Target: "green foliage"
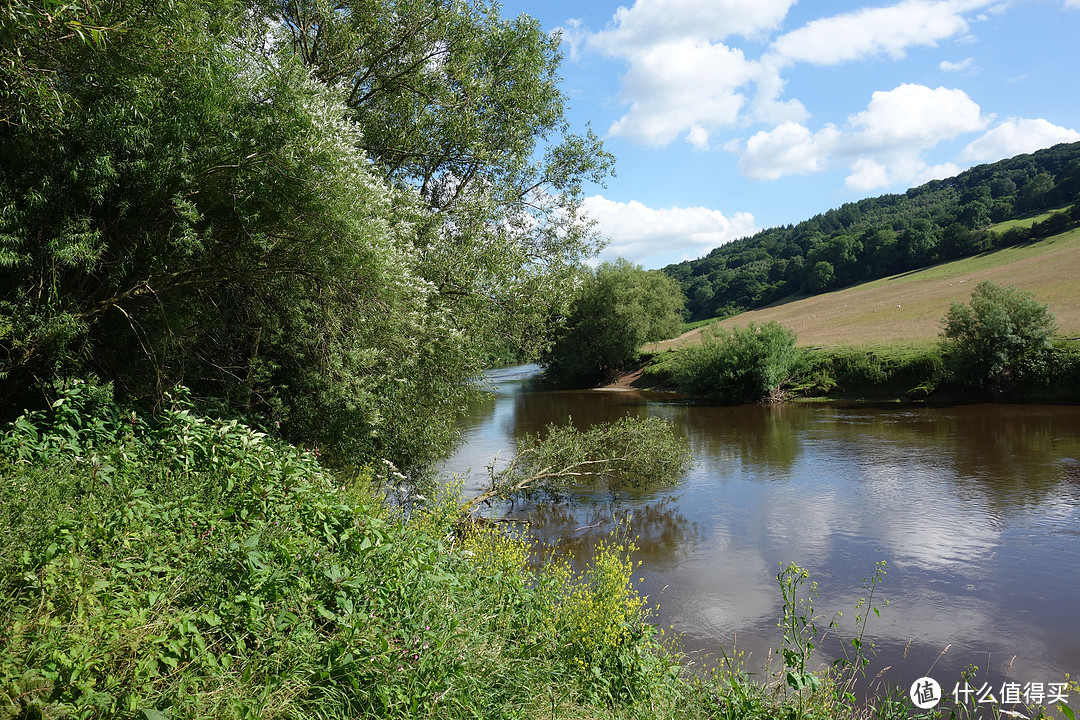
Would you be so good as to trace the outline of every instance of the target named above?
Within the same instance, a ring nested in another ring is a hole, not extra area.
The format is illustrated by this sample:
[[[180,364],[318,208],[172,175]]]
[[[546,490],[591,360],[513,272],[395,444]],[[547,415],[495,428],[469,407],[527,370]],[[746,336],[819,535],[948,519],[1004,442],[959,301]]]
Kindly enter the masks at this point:
[[[462,717],[475,718],[534,717],[551,705],[603,716],[610,705],[648,708],[678,687],[677,665],[655,640],[631,581],[633,545],[623,536],[613,537],[579,573],[564,564],[537,565],[527,539],[492,526],[462,523],[459,497],[451,490],[406,516],[384,505],[370,489],[370,473],[344,478],[325,471],[313,455],[276,442],[240,424],[203,418],[179,397],[152,419],[109,405],[106,394],[77,385],[64,392],[53,410],[25,416],[5,434],[0,453],[0,522],[6,530],[0,545],[0,713],[5,717]],[[96,451],[113,466],[106,476],[90,457]]]
[[[828,261],[818,261],[813,267],[806,280],[806,287],[809,292],[813,294],[824,292],[833,287],[835,280],[835,275],[833,266]]]
[[[519,440],[516,455],[504,468],[491,465],[491,488],[468,502],[467,508],[473,508],[494,498],[512,499],[522,496],[557,500],[565,496],[568,485],[577,482],[602,480],[610,487],[655,487],[674,482],[691,463],[687,439],[678,436],[671,422],[658,417],[639,418],[626,416],[614,422],[596,424],[585,430],[578,430],[572,424],[548,426],[544,434],[528,434]]]
[[[445,0],[345,0],[335,3],[292,0],[281,5],[285,18],[281,51],[302,61],[326,86],[342,89],[349,119],[360,129],[360,146],[391,184],[411,186],[431,212],[416,229],[418,246],[423,248],[423,277],[437,287],[440,304],[453,311],[474,343],[509,342],[534,358],[545,347],[544,324],[561,311],[582,258],[596,253],[601,240],[581,211],[583,183],[603,183],[614,162],[591,129],[583,135],[572,133],[564,117],[567,101],[559,87],[560,37],[544,33],[539,22],[525,14],[513,19],[500,17],[498,4],[484,0],[457,2]]]
[[[582,182],[602,180],[611,163],[596,137],[576,137],[565,129],[563,97],[557,88],[558,45],[527,18],[507,23],[486,3],[357,3],[353,13],[341,6],[265,6],[246,0],[149,1],[144,3],[10,4],[0,14],[0,41],[4,44],[0,191],[0,401],[23,408],[53,381],[94,373],[113,384],[119,397],[158,401],[169,388],[184,384],[198,400],[274,425],[293,441],[318,445],[338,464],[388,458],[407,468],[445,451],[472,379],[493,355],[514,347],[535,356],[546,342],[544,327],[561,310],[583,258],[599,243],[579,209]],[[301,34],[316,26],[315,46],[305,46]],[[303,20],[304,25],[281,23],[281,12]]]
[[[642,344],[675,336],[680,331],[685,300],[676,283],[658,271],[646,271],[621,258],[613,263],[604,263],[585,278],[574,297],[570,313],[545,360],[550,375],[560,382],[586,384],[608,379],[634,361]]]
[[[847,347],[842,346],[817,349],[809,352],[809,366],[795,392],[809,396],[840,396],[858,398],[901,398],[925,396],[943,384],[946,378],[940,348],[933,346],[906,347],[902,346]]]
[[[745,328],[707,328],[703,333],[701,343],[684,347],[669,364],[672,378],[681,391],[725,402],[759,401],[767,398],[780,399],[788,387],[806,367],[806,353],[795,346],[796,338],[794,334],[775,321],[759,326],[753,322]]]
[[[1070,143],[971,169],[952,178],[932,181],[900,195],[886,195],[846,204],[793,225],[771,228],[712,250],[703,258],[667,266],[663,271],[676,279],[687,296],[691,320],[726,316],[804,292],[814,294],[871,279],[922,268],[949,258],[958,258],[1063,232],[1080,222],[1080,210],[1073,210],[1080,185],[1080,143]],[[1013,218],[1054,206],[1061,211],[1009,226]]]
[[[953,303],[943,320],[942,341],[950,368],[961,382],[988,389],[1003,390],[1013,383],[1020,362],[1046,351],[1050,346],[1050,338],[1058,327],[1046,304],[1039,304],[1032,293],[1019,290],[1013,286],[1004,287],[989,281],[977,284],[969,305]]]

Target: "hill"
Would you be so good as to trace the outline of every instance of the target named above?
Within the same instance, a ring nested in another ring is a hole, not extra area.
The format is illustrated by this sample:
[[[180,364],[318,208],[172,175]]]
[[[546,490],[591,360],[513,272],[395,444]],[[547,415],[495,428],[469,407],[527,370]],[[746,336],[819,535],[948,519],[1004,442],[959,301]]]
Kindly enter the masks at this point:
[[[716,248],[705,257],[665,267],[663,271],[676,279],[685,293],[691,320],[731,315],[748,309],[761,308],[790,296],[813,295],[1059,234],[1080,222],[1080,142],[1058,146],[971,169],[952,178],[932,181],[901,194],[885,195],[847,204],[794,225],[763,230],[755,235]]]
[[[937,338],[941,320],[952,302],[966,302],[978,281],[989,280],[1034,292],[1039,300],[1048,304],[1058,320],[1063,335],[1080,336],[1080,287],[1075,279],[1080,263],[1080,229],[1074,229],[1040,241],[1001,249],[915,271],[898,274],[832,292],[787,300],[727,318],[720,323],[727,326],[776,321],[797,333],[800,345],[813,346],[907,341],[914,343],[931,342]],[[699,327],[674,339],[646,346],[646,351],[656,351],[694,342],[701,337]]]

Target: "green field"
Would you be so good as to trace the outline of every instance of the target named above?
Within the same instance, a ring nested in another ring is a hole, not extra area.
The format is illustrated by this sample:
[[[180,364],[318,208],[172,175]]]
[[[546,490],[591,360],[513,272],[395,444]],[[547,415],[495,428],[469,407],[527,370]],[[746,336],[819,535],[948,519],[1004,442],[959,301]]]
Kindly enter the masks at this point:
[[[1017,218],[992,225],[988,229],[993,232],[1003,234],[1009,230],[1015,228],[1022,228],[1026,229],[1030,228],[1035,224],[1050,218],[1053,215],[1069,209],[1071,205],[1067,205],[1059,208],[1054,208],[1045,212]]]
[[[797,334],[802,346],[854,345],[872,343],[930,343],[938,338],[941,320],[952,302],[967,302],[977,282],[988,280],[1034,292],[1039,300],[1049,305],[1065,336],[1080,336],[1080,285],[1077,281],[1077,271],[1080,267],[1080,228],[1033,243],[1007,248],[810,297],[795,297],[719,321],[723,327],[777,321]],[[645,350],[654,352],[700,339],[700,329],[693,329],[674,339],[646,346]]]

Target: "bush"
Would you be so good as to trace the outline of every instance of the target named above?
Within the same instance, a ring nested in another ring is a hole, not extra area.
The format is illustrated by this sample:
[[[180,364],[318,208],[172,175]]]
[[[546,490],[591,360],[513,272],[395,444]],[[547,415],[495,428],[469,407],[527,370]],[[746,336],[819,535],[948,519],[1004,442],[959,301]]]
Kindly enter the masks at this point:
[[[1033,293],[1019,290],[1013,286],[1004,287],[990,281],[983,281],[978,284],[972,295],[970,305],[952,304],[948,313],[943,319],[943,348],[948,365],[959,383],[1001,391],[1011,386],[1019,363],[1050,348],[1051,337],[1057,328],[1056,320],[1047,305],[1038,303]]]
[[[905,348],[901,346],[853,347],[840,346],[820,349],[810,354],[810,367],[799,390],[811,397],[835,393],[849,397],[881,397],[886,398],[923,396],[937,388],[941,381],[942,365],[940,348],[932,347]]]
[[[753,322],[744,329],[736,328],[728,330],[714,326],[703,331],[701,344],[685,347],[673,361],[672,376],[679,389],[689,393],[727,402],[741,402],[781,398],[785,389],[806,366],[806,353],[795,346],[796,335],[775,321],[759,326]]]

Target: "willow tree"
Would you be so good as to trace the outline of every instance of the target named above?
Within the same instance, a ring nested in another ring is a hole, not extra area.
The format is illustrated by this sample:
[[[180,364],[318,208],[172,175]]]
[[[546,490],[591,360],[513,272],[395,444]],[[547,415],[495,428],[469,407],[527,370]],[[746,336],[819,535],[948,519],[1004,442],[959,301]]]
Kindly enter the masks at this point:
[[[559,86],[559,34],[546,34],[532,17],[501,18],[497,3],[479,0],[286,0],[266,8],[284,30],[285,46],[327,86],[341,89],[352,121],[360,129],[362,149],[389,181],[415,189],[431,213],[414,238],[423,260],[422,273],[435,286],[437,306],[455,317],[477,346],[510,343],[534,355],[546,344],[548,320],[560,315],[569,285],[584,258],[599,250],[600,240],[582,211],[583,184],[604,181],[614,161],[591,130],[582,135],[571,132],[565,117],[566,99]]]
[[[466,149],[447,147],[448,138],[465,138],[462,115],[480,116],[475,106],[442,123],[423,124],[401,106],[434,91],[406,72],[451,72],[464,45],[446,33],[473,22],[477,49],[532,41],[533,65],[505,83],[512,87],[533,74],[554,88],[554,42],[525,20],[505,24],[471,6],[440,8],[439,34],[415,36],[412,10],[356,15],[382,45],[357,42],[384,78],[364,104],[341,76],[322,71],[288,39],[297,27],[251,3],[215,0],[88,3],[53,14],[36,12],[37,4],[17,0],[3,10],[4,86],[0,155],[0,393],[13,410],[74,375],[96,375],[126,396],[153,399],[179,383],[222,409],[279,425],[288,438],[325,448],[344,462],[382,457],[407,464],[429,458],[447,443],[454,414],[466,397],[463,381],[481,369],[491,344],[535,338],[563,281],[596,240],[576,210],[583,178],[603,171],[605,158],[589,140],[570,137],[548,144],[546,134],[562,127],[561,95],[550,97],[536,127],[537,109],[515,116],[510,98],[492,110],[508,124],[503,136],[487,125]],[[421,40],[441,50],[418,69],[411,43]],[[441,146],[446,156],[425,171],[419,160]],[[415,149],[396,160],[388,149],[410,138]],[[431,114],[454,101],[431,97]],[[499,34],[517,27],[532,30],[511,38]],[[468,152],[476,170],[459,161]],[[529,136],[511,147],[510,136]],[[516,102],[533,102],[528,90]],[[344,24],[350,13],[334,10]]]

